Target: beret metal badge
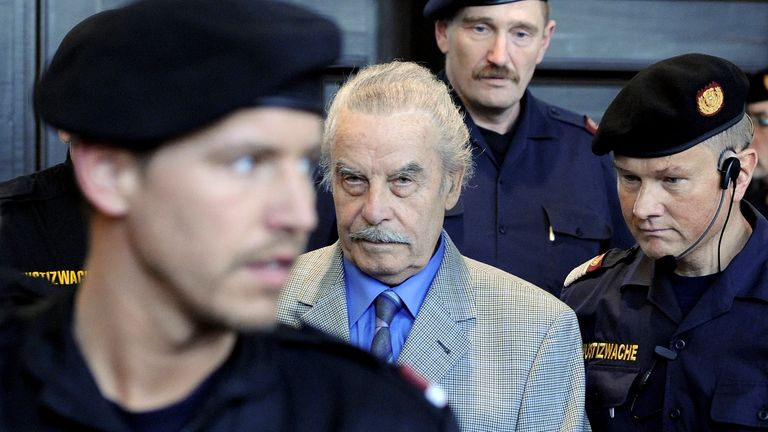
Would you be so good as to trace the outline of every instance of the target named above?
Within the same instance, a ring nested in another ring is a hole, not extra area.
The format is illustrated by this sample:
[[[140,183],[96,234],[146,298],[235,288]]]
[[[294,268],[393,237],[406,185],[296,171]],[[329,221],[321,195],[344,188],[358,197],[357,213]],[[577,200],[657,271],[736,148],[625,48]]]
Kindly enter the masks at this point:
[[[717,114],[722,109],[724,98],[722,87],[717,82],[712,82],[697,93],[697,107],[700,114],[707,117]]]
[[[763,84],[766,90],[768,90],[768,74],[765,74],[763,77]]]

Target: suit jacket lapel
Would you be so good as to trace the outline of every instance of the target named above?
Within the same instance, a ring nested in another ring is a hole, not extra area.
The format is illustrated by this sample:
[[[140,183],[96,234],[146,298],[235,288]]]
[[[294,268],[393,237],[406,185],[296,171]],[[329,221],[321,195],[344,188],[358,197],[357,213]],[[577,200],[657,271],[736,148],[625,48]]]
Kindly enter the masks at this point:
[[[431,382],[440,382],[442,378],[469,350],[471,345],[470,332],[474,325],[475,309],[474,290],[467,277],[469,272],[463,258],[448,236],[443,235],[446,244],[445,255],[437,274],[418,313],[411,331],[397,362],[406,365]]]
[[[337,241],[328,269],[317,282],[314,290],[307,290],[298,298],[298,302],[306,307],[306,311],[300,314],[300,320],[305,324],[309,325],[341,339],[346,342],[350,341],[346,295],[340,246]]]

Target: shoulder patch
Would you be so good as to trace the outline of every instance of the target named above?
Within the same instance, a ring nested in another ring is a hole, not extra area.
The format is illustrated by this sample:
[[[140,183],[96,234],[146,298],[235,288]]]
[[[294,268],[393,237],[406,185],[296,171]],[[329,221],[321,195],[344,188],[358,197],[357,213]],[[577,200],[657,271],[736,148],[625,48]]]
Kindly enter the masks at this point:
[[[564,284],[564,288],[569,286],[576,281],[585,275],[598,269],[602,266],[603,260],[607,252],[606,252],[580,265],[572,270],[568,275],[565,280]]]
[[[549,106],[548,113],[552,118],[565,123],[578,127],[578,128],[588,130],[585,123],[585,116],[580,115],[576,113],[560,107],[553,106]]]
[[[631,248],[623,250],[621,249],[611,249],[604,253],[580,265],[572,270],[565,279],[563,288],[566,288],[583,277],[598,270],[603,269],[611,268],[625,260],[631,260],[635,253],[639,250],[639,246],[636,245]]]
[[[584,124],[585,128],[590,134],[595,135],[597,131],[598,126],[596,122],[587,115],[584,115]]]

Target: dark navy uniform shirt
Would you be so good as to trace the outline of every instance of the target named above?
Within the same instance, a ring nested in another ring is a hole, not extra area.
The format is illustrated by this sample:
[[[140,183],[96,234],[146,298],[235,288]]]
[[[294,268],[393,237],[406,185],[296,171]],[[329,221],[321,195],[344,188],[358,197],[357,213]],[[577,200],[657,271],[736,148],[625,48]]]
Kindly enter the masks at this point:
[[[667,283],[659,283],[666,272],[673,271],[674,262],[650,259],[637,247],[624,251],[610,251],[583,268],[587,273],[562,291],[562,299],[577,312],[583,338],[587,385],[587,409],[594,431],[697,431],[768,430],[768,288],[768,222],[748,204],[742,204],[741,210],[754,229],[743,249],[716,278],[686,316],[681,311],[674,292]]]
[[[635,244],[622,217],[617,195],[615,169],[609,156],[598,157],[591,153],[592,134],[587,129],[585,117],[540,101],[526,91],[512,141],[502,162],[497,161],[471,117],[466,113],[465,121],[470,131],[476,169],[475,175],[464,189],[457,205],[446,213],[444,228],[463,255],[489,264],[523,278],[558,296],[567,273],[582,262],[612,247],[625,248]],[[319,224],[310,241],[309,250],[331,244],[336,238],[332,199],[327,192],[321,191],[318,196]],[[462,106],[459,98],[453,95],[457,105]]]
[[[317,332],[299,331],[281,327],[273,334],[242,334],[229,358],[216,372],[212,382],[206,383],[204,397],[181,430],[185,432],[288,431],[292,432],[413,431],[457,431],[457,426],[448,407],[438,408],[427,400],[421,389],[413,385],[391,366],[379,362],[365,352]],[[93,431],[130,432],[129,421],[114,404],[102,396],[72,334],[74,287],[65,287],[38,305],[14,310],[11,316],[0,316],[0,431]]]
[[[582,262],[612,247],[626,248],[635,243],[623,220],[617,196],[615,170],[609,156],[599,157],[591,153],[592,134],[586,130],[585,117],[540,101],[527,90],[521,102],[521,111],[515,126],[515,131],[503,161],[497,161],[470,116],[466,114],[465,119],[470,131],[476,168],[475,174],[462,194],[457,205],[446,213],[444,227],[463,255],[492,265],[536,284],[557,296],[569,271]]]
[[[754,206],[763,216],[768,218],[768,179],[757,179],[753,178],[745,194],[744,199]]]
[[[44,279],[57,286],[78,284],[85,274],[84,263],[87,247],[87,222],[71,163],[68,159],[63,163],[36,173],[0,183],[0,266],[16,269],[31,277]]]

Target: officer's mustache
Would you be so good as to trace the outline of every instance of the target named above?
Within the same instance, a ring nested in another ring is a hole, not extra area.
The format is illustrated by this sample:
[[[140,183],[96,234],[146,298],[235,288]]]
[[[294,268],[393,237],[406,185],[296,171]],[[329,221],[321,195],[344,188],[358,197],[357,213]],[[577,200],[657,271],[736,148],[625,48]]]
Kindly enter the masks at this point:
[[[473,73],[473,79],[484,79],[488,78],[503,79],[507,79],[514,82],[519,82],[519,76],[516,71],[515,71],[503,66],[488,65],[479,70]]]
[[[409,238],[402,234],[374,226],[369,226],[350,233],[350,238],[354,241],[365,241],[375,243],[385,243],[404,244],[409,245],[411,242]]]

